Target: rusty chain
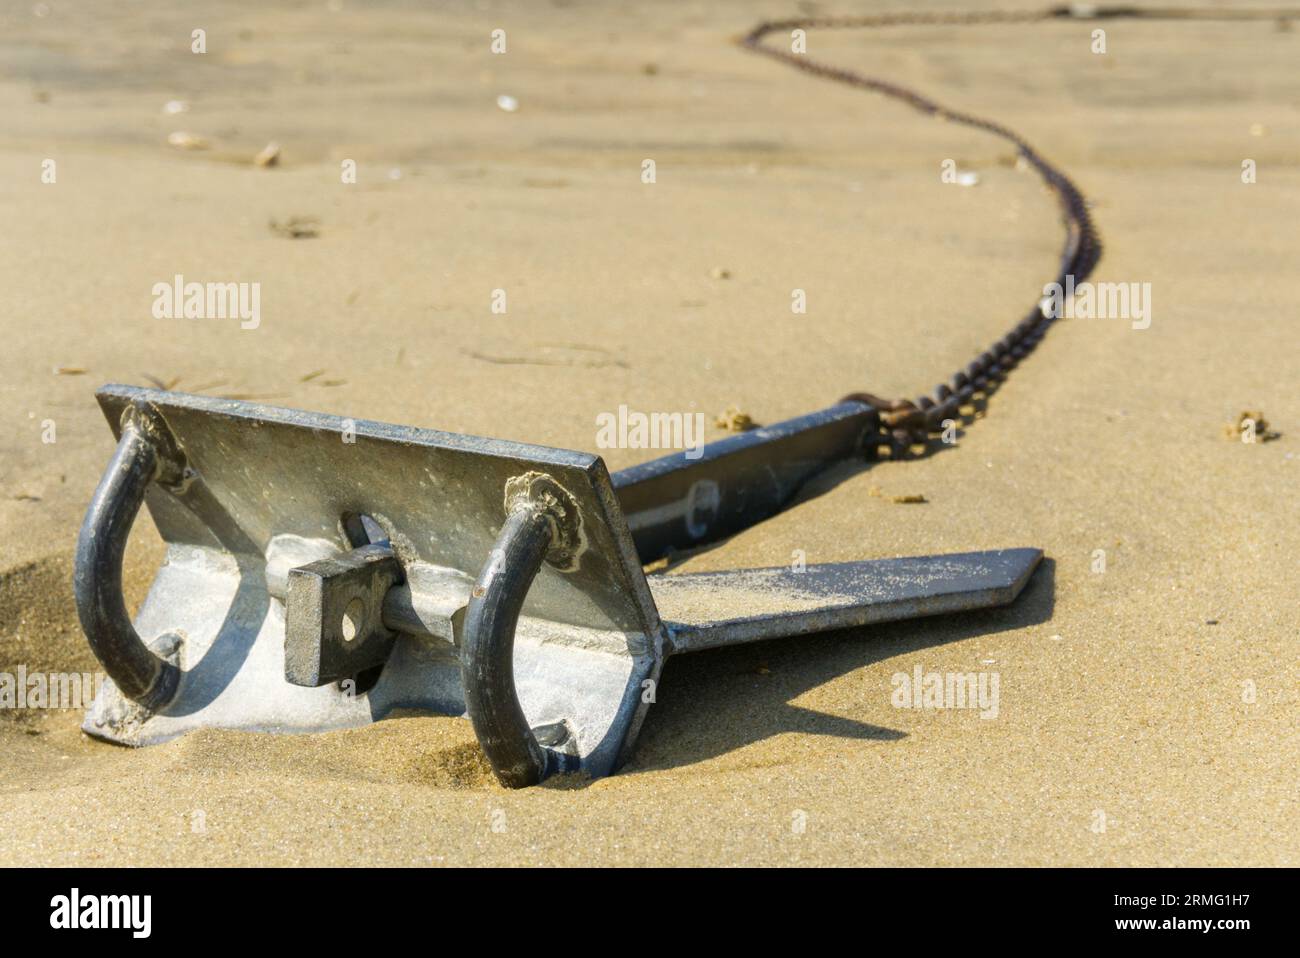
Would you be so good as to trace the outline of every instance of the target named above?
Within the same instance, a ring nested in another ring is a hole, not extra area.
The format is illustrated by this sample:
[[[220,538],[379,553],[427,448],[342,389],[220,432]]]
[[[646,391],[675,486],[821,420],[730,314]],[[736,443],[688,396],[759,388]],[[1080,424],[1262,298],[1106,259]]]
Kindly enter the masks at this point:
[[[813,29],[868,28],[919,25],[972,25],[1032,23],[1061,19],[1275,20],[1286,23],[1300,17],[1300,10],[1225,10],[1182,8],[1094,7],[1080,4],[1027,11],[901,13],[851,17],[812,17],[762,22],[738,41],[744,49],[773,58],[810,74],[897,99],[922,113],[987,132],[1015,146],[1019,156],[1038,173],[1060,204],[1067,236],[1055,283],[1065,287],[1067,275],[1082,283],[1097,264],[1102,250],[1099,234],[1091,219],[1084,196],[1067,175],[1043,157],[1021,136],[999,123],[946,107],[906,87],[811,59],[807,55],[763,45],[762,40],[771,33]],[[1055,318],[1039,302],[1005,335],[928,394],[915,398],[890,400],[860,391],[843,398],[867,403],[880,411],[883,425],[881,441],[897,459],[907,455],[913,445],[924,444],[978,394],[987,397],[1019,362],[1033,350]]]

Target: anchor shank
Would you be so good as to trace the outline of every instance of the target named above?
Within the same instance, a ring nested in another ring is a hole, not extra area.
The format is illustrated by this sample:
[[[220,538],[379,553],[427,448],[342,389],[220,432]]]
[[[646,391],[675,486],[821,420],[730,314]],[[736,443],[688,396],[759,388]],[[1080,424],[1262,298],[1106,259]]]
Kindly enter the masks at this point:
[[[863,454],[868,437],[876,435],[879,419],[877,411],[865,403],[849,400],[823,410],[722,439],[698,448],[681,451],[617,472],[611,477],[642,562],[650,562],[673,549],[691,548],[724,538],[775,514],[787,505],[804,483],[837,462]]]

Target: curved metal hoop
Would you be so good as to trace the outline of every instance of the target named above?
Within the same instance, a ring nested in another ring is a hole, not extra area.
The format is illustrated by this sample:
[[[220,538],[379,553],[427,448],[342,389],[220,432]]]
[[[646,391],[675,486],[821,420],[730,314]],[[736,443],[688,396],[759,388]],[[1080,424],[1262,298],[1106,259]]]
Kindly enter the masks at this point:
[[[515,632],[522,603],[544,559],[554,533],[554,520],[539,508],[522,506],[509,514],[489,558],[472,591],[466,615],[460,657],[461,674],[467,709],[478,739],[499,781],[508,788],[533,786],[558,769],[555,756],[538,742],[524,715],[514,684],[513,655]]]
[[[130,406],[123,418],[120,442],[90,504],[80,530],[75,557],[74,590],[79,619],[91,648],[107,673],[123,694],[152,711],[162,707],[173,698],[179,683],[180,669],[153,653],[137,633],[126,610],[122,589],[122,562],[129,534],[150,482],[180,483],[185,474],[184,460],[158,414],[145,405]]]

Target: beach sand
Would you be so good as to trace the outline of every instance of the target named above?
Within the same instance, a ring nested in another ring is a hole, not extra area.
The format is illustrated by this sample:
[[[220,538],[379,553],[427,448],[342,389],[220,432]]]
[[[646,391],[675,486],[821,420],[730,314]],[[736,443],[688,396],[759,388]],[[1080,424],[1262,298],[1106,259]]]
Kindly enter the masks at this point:
[[[1090,22],[809,33],[809,55],[890,79],[1015,129],[1072,176],[1090,200],[1106,249],[1094,280],[1152,284],[1150,328],[1119,319],[1062,320],[949,449],[922,459],[840,469],[807,490],[796,507],[672,568],[687,571],[830,561],[1020,546],[1042,547],[1048,559],[1013,607],[673,658],[630,763],[615,777],[507,791],[492,781],[467,719],[409,715],[359,730],[297,737],[206,731],[151,749],[123,750],[82,736],[79,711],[0,711],[0,864],[1297,865],[1299,433],[1295,283],[1300,194],[1299,27],[1107,21],[1107,54],[1090,52]],[[94,670],[71,600],[71,554],[82,513],[114,445],[92,392],[107,381],[151,385],[595,452],[595,415],[618,408],[718,412],[735,405],[764,424],[823,407],[852,391],[915,396],[1006,332],[1055,272],[1062,234],[1053,199],[1000,141],[744,53],[729,41],[762,17],[794,15],[783,3],[448,5],[437,13],[397,4],[206,4],[202,16],[170,7],[63,5],[6,4],[0,14],[0,209],[4,209],[0,371],[0,670]],[[175,276],[261,282],[261,324],[153,319],[151,289]],[[999,674],[999,712],[894,708],[891,677],[916,669]],[[143,517],[127,554],[127,598],[141,601],[163,549]],[[1242,410],[1263,410],[1280,439],[1249,444],[1223,437]],[[290,240],[268,225],[313,216],[320,235]],[[943,160],[980,174],[973,188],[940,182]],[[607,449],[611,470],[654,456],[649,450]],[[251,158],[271,140],[282,146],[279,166],[259,169]],[[168,146],[178,130],[207,139],[206,151]],[[508,313],[490,311],[492,289],[508,290]],[[207,30],[207,53],[190,53],[192,29]],[[489,52],[495,28],[507,30],[507,54]],[[807,290],[807,314],[791,314],[794,288]],[[893,9],[976,8],[950,0]],[[1258,183],[1242,184],[1243,160],[1257,161]],[[56,160],[57,182],[42,183],[42,160]],[[656,183],[640,182],[645,158],[656,160]],[[358,183],[339,182],[350,158]]]

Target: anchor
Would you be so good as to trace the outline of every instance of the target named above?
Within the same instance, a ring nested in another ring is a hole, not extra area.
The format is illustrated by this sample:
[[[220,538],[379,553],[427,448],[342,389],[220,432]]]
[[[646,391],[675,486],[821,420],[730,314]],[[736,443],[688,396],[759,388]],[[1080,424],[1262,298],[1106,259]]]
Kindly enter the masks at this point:
[[[584,453],[165,391],[109,384],[96,395],[119,442],[81,526],[75,562],[75,596],[84,634],[109,677],[82,725],[95,738],[133,746],[158,744],[204,726],[291,734],[363,726],[404,707],[469,718],[494,774],[505,787],[531,786],[560,771],[607,776],[628,759],[669,656],[736,644],[1008,604],[1021,592],[1043,554],[1032,548],[714,572],[646,575],[643,566],[674,551],[713,543],[783,510],[807,481],[837,462],[863,458],[889,437],[879,408],[859,399],[610,474],[601,458]],[[146,502],[167,554],[133,622],[122,598],[122,559],[132,524]]]

